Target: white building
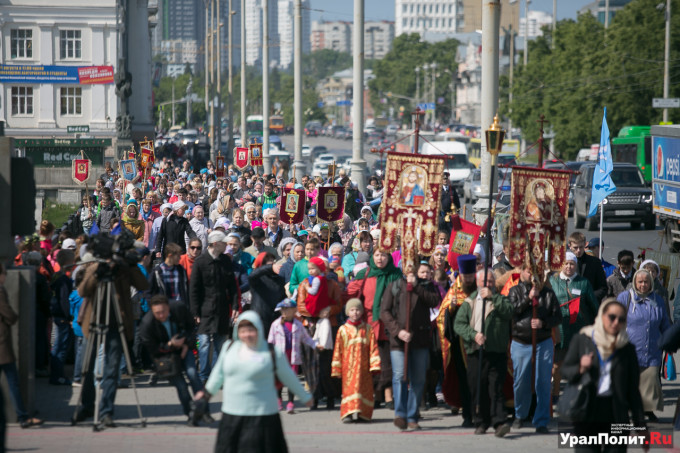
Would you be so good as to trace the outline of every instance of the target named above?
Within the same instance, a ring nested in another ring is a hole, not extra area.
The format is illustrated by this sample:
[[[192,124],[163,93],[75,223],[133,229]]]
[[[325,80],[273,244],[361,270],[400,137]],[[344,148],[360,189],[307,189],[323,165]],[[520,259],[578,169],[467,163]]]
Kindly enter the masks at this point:
[[[248,0],[246,3],[245,13],[246,29],[246,64],[253,66],[261,66],[263,55],[262,51],[263,39],[263,19],[262,0]],[[279,58],[279,36],[278,23],[280,19],[278,11],[278,3],[273,0],[269,0],[268,5],[269,56],[270,62],[270,66],[278,66]]]
[[[395,27],[394,22],[384,21],[370,21],[365,23],[364,34],[364,53],[366,59],[381,59],[390,51],[395,35]]]
[[[278,10],[278,37],[280,53],[279,64],[278,66],[283,69],[287,68],[292,65],[294,53],[294,24],[295,16],[293,0],[278,0],[277,8]],[[302,0],[302,53],[309,53],[311,45],[310,42],[311,27],[310,20],[310,4],[308,0]]]
[[[449,34],[456,33],[461,31],[462,23],[462,18],[459,11],[460,5],[460,0],[395,0],[395,32],[396,36],[406,33],[418,33],[422,36],[426,31]]]
[[[525,36],[525,28],[528,22],[528,38],[532,39],[543,35],[541,28],[546,25],[550,26],[552,23],[552,15],[542,11],[530,10],[528,13],[528,21],[523,17],[519,19],[519,31],[518,36],[521,37]]]
[[[120,98],[116,95],[115,76],[122,62],[117,31],[117,0],[0,0],[0,119],[6,122],[6,134],[23,140],[24,153],[33,157],[36,166],[52,164],[56,157],[56,166],[70,165],[69,156],[83,147],[89,147],[94,166],[104,162],[104,148],[115,149],[119,144],[117,130],[128,133],[133,143],[153,135],[151,77],[151,43],[149,15],[155,12],[156,4],[145,0],[128,0],[126,17],[128,34],[127,51],[127,70],[130,74],[129,84],[132,94],[127,100],[127,110],[122,112]],[[87,134],[76,140],[76,133]]]
[[[160,53],[164,56],[168,64],[187,64],[195,65],[198,61],[197,56],[199,48],[198,44],[196,40],[184,40],[176,39],[174,40],[167,40],[161,41],[161,49]]]
[[[114,0],[70,0],[57,3],[49,0],[0,0],[0,34],[2,41],[0,63],[5,65],[104,66],[115,66],[117,61],[116,46],[116,9]],[[2,83],[0,79],[2,98],[0,102],[0,120],[6,121],[7,135],[22,136],[46,136],[65,135],[68,125],[89,125],[91,133],[97,132],[109,136],[115,135],[115,119],[118,114],[118,101],[113,84],[77,84],[10,82]]]

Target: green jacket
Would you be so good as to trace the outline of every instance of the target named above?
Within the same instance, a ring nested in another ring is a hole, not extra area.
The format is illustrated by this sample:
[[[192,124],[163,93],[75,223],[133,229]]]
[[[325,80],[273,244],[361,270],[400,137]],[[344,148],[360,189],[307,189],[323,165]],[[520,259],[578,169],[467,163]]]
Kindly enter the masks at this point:
[[[569,345],[572,337],[578,333],[582,327],[592,324],[598,311],[599,305],[595,296],[591,285],[587,279],[576,274],[570,283],[568,288],[565,280],[561,280],[559,272],[550,276],[550,284],[557,297],[562,315],[562,321],[559,327],[561,338],[561,342],[556,346],[560,349],[566,349]],[[569,305],[566,303],[577,297],[581,297],[578,316],[575,323],[570,325]]]
[[[292,272],[291,277],[289,284],[289,290],[292,294],[298,286],[309,276],[308,265],[308,260],[305,256],[297,262],[294,267]]]
[[[492,303],[494,307],[493,311],[487,315],[484,324],[484,333],[486,336],[485,351],[506,353],[508,344],[511,337],[510,331],[513,308],[508,298],[500,294],[495,293],[492,298]],[[477,291],[474,291],[458,309],[454,323],[454,330],[463,340],[466,353],[471,354],[478,350],[477,344],[474,339],[477,333],[470,324],[472,313],[472,305],[467,301],[470,300],[474,302],[477,296]]]

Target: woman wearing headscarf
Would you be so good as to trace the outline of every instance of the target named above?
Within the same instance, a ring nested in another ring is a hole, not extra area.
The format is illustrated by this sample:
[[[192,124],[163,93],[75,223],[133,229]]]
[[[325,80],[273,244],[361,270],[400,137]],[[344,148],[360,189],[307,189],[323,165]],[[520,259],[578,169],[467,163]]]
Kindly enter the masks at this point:
[[[552,395],[553,401],[559,396],[561,376],[560,371],[562,364],[572,337],[578,333],[584,326],[591,325],[595,318],[598,309],[597,301],[589,281],[577,274],[577,258],[574,253],[567,251],[565,257],[564,263],[561,271],[550,276],[549,281],[561,307],[562,319],[561,323],[558,327],[560,339],[555,345],[552,374],[553,378]]]
[[[312,396],[305,391],[289,364],[284,352],[269,347],[265,339],[262,321],[255,311],[247,311],[239,315],[233,331],[233,340],[225,343],[222,348],[218,359],[206,384],[205,393],[197,392],[196,399],[208,399],[222,388],[223,394],[221,410],[222,416],[218,430],[215,452],[255,452],[284,453],[288,451],[278,411],[278,397],[275,384],[276,378],[285,386],[300,398],[300,401],[308,406],[312,406]]]
[[[343,214],[342,225],[338,230],[338,234],[344,247],[347,248],[351,245],[350,242],[354,235],[354,226],[352,221],[349,215],[345,213]]]
[[[145,233],[145,224],[138,212],[137,200],[131,199],[128,203],[126,210],[122,217],[122,222],[123,226],[134,234],[136,240],[141,241],[144,239]]]
[[[645,413],[650,421],[658,421],[653,411],[663,409],[663,398],[659,376],[659,368],[662,364],[662,351],[658,344],[661,336],[671,325],[665,309],[663,299],[653,291],[653,278],[651,273],[643,268],[634,273],[632,287],[620,294],[616,299],[626,308],[627,328],[627,333],[636,351],[639,366],[640,382],[639,387]]]
[[[155,211],[153,209],[152,199],[147,198],[142,201],[142,208],[140,214],[140,218],[144,223],[144,230],[143,241],[146,247],[148,247],[153,248],[155,244],[151,244],[151,247],[149,245],[149,240],[151,235],[152,229],[153,224],[155,219],[162,215]]]
[[[292,245],[289,256],[286,261],[282,266],[279,275],[283,277],[286,284],[290,281],[294,267],[297,262],[304,257],[304,244],[296,241],[296,243]],[[293,239],[291,238],[282,239],[282,245],[286,239]]]
[[[251,302],[250,309],[258,313],[262,320],[265,335],[268,339],[269,331],[271,325],[278,316],[275,313],[277,303],[286,298],[285,287],[285,280],[276,272],[280,269],[280,265],[275,264],[276,259],[272,253],[268,252],[261,252],[255,260],[253,264],[253,268],[248,277],[250,286]]]
[[[358,253],[362,251],[371,254],[373,250],[373,239],[368,231],[363,231],[357,235],[353,241],[352,246],[352,252],[345,255],[342,261],[342,267],[347,275],[351,274],[356,263]]]
[[[664,300],[664,305],[668,318],[672,320],[670,312],[669,300],[669,296],[668,291],[663,285],[660,279],[661,274],[659,265],[653,260],[647,259],[641,263],[640,268],[648,270],[651,274],[654,282],[653,291],[658,295]]]
[[[569,383],[578,384],[587,372],[596,388],[596,396],[590,405],[586,419],[574,424],[574,434],[578,436],[589,436],[604,432],[609,434],[613,425],[628,425],[632,423],[634,427],[645,428],[642,400],[639,389],[640,379],[639,368],[635,345],[630,342],[626,327],[627,315],[626,306],[613,298],[606,298],[601,304],[593,325],[583,327],[571,342],[562,367],[562,375]],[[591,446],[588,451],[596,451],[607,450],[603,447]],[[622,452],[627,449],[622,445]]]
[[[287,262],[291,254],[293,246],[298,242],[296,238],[290,237],[286,238],[283,238],[277,248],[278,256],[282,258],[276,263],[282,265]]]
[[[391,256],[377,250],[372,255],[368,269],[363,269],[357,274],[356,279],[349,283],[345,292],[346,300],[356,297],[362,300],[367,322],[371,324],[378,346],[381,363],[381,373],[374,380],[374,385],[377,403],[384,401],[389,408],[393,410],[392,385],[392,370],[390,356],[390,342],[383,323],[380,318],[380,311],[383,295],[388,285],[393,282],[402,278],[402,273],[394,264]],[[384,399],[382,395],[384,391]]]

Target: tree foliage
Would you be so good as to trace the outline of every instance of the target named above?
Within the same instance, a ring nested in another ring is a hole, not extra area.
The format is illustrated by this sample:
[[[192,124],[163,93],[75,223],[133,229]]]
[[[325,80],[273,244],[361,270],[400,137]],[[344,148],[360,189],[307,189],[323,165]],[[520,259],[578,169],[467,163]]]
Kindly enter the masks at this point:
[[[556,151],[564,158],[573,158],[580,148],[599,142],[599,138],[603,108],[607,106],[608,124],[614,137],[623,126],[657,124],[662,119],[662,109],[652,109],[652,97],[663,97],[664,38],[665,22],[664,11],[657,9],[658,0],[634,0],[616,14],[607,30],[590,14],[581,15],[577,20],[563,20],[558,23],[554,34],[555,46],[551,48],[553,36],[549,29],[544,29],[544,36],[529,43],[529,61],[527,66],[515,66],[512,104],[508,105],[508,79],[504,76],[501,81],[501,112],[512,119],[513,125],[521,128],[525,139],[531,142],[538,138],[537,120],[542,113],[555,132]],[[670,70],[670,97],[680,95],[679,83],[680,53],[677,49],[680,35],[680,24],[675,20],[672,24]],[[668,119],[680,121],[680,112],[671,109]],[[673,0],[673,8],[680,8],[680,0]]]
[[[375,79],[369,81],[370,101],[377,113],[393,106],[397,112],[400,106],[404,106],[405,111],[409,112],[415,108],[415,104],[409,100],[398,97],[416,98],[416,67],[421,67],[425,64],[437,63],[436,88],[435,98],[444,97],[444,103],[437,106],[438,117],[450,117],[451,91],[450,87],[453,76],[458,68],[455,60],[457,48],[459,44],[457,40],[451,39],[435,43],[429,43],[421,40],[419,34],[402,34],[394,39],[391,49],[382,60],[374,61],[373,68]],[[420,92],[421,102],[431,102],[431,95],[425,97],[422,70],[420,76]],[[431,86],[431,73],[429,70],[427,86]],[[405,115],[404,121],[409,121],[409,116]],[[381,99],[386,99],[387,105],[382,103]]]

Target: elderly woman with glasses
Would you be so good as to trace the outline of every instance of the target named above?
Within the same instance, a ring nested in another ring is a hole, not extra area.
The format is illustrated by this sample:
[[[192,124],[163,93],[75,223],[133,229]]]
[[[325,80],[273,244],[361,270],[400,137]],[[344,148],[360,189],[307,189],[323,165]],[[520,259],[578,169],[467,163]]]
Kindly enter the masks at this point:
[[[659,376],[659,368],[662,364],[662,351],[658,344],[661,336],[670,326],[670,321],[664,306],[665,302],[653,289],[654,281],[652,274],[644,269],[640,269],[634,275],[631,287],[618,295],[617,300],[626,308],[627,326],[627,333],[636,351],[639,368],[639,387],[645,413],[650,421],[658,421],[653,410],[663,410],[663,398]]]
[[[627,332],[626,323],[631,321],[629,307],[613,298],[607,298],[601,304],[593,325],[583,327],[571,342],[562,367],[562,376],[571,384],[583,383],[582,378],[588,374],[594,387],[595,398],[590,403],[586,418],[574,424],[574,434],[578,436],[596,435],[601,432],[610,433],[613,424],[628,425],[632,422],[635,427],[641,428],[645,426],[642,401],[639,388],[640,378],[636,348]],[[588,446],[593,447],[592,451],[601,451],[597,446]]]

